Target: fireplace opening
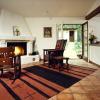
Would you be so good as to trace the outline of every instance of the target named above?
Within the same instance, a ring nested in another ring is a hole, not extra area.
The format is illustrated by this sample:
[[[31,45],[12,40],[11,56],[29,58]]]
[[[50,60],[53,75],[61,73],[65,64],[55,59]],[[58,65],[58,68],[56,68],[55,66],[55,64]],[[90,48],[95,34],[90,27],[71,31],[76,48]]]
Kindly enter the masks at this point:
[[[27,55],[27,42],[7,42],[7,47],[14,47],[15,49],[15,53],[14,51],[15,55]]]
[[[15,55],[24,55],[24,49],[23,48],[19,46],[15,46],[15,52],[14,50]]]

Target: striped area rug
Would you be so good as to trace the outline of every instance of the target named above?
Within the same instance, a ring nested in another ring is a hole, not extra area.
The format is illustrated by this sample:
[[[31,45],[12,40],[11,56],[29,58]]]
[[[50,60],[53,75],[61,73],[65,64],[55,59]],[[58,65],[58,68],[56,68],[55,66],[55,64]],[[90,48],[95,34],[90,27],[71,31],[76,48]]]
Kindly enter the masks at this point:
[[[0,77],[0,100],[46,100],[60,92],[66,88],[67,88],[73,84],[77,82],[81,79],[94,72],[95,71],[94,69],[78,67],[76,66],[71,67],[70,70],[68,70],[66,69],[60,72],[56,69],[46,67],[46,66],[41,65],[39,66],[34,66],[23,69],[22,70],[22,74],[20,79],[16,79],[14,83],[13,80],[9,80],[7,77],[9,73],[5,73],[3,77]]]

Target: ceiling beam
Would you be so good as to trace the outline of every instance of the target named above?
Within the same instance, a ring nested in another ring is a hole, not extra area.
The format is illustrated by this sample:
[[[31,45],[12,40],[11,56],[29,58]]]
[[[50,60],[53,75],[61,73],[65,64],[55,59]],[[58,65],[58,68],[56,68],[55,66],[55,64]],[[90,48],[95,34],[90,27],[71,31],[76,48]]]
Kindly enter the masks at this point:
[[[95,9],[84,18],[87,20],[88,20],[92,18],[98,14],[100,13],[100,6],[99,6]]]

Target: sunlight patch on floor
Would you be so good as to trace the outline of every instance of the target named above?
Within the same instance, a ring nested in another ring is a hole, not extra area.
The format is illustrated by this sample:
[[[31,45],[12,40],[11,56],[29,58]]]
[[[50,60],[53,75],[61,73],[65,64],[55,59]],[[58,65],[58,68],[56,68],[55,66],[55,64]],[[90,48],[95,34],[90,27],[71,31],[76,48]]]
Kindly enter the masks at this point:
[[[77,54],[74,48],[74,42],[69,42],[66,47],[64,53],[64,57],[74,58],[78,58],[77,55]]]
[[[69,59],[69,64],[75,65],[83,67],[87,67],[97,69],[99,68],[95,65],[90,63],[89,63],[82,59]]]

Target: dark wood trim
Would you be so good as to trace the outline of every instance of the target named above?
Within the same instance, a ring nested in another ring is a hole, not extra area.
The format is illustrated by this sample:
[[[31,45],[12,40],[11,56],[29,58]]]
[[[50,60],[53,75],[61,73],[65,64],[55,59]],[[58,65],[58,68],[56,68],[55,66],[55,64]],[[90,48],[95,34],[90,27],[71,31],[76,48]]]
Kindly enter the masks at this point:
[[[87,46],[87,57],[84,56],[84,30],[84,25],[87,25],[87,30],[86,29],[85,31],[87,31],[87,44],[88,44],[88,21],[86,21],[86,22],[82,24],[82,58],[86,61],[88,61],[88,45]]]
[[[100,13],[100,6],[99,6],[95,9],[84,18],[87,20],[88,20],[92,18],[98,14]]]
[[[83,27],[83,23],[82,26],[82,59],[84,55],[84,38]]]

